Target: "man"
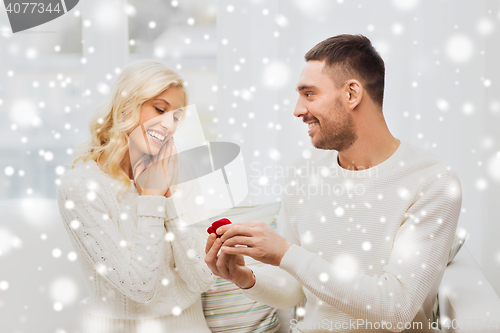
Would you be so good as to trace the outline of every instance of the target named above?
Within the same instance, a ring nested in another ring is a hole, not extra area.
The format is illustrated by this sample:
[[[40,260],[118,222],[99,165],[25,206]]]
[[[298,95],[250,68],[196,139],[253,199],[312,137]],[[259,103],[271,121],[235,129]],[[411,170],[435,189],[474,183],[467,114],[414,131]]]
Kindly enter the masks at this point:
[[[309,160],[304,158],[296,163],[296,173],[287,176],[281,211],[277,220],[280,235],[262,223],[252,222],[227,225],[218,229],[219,240],[213,235],[207,240],[205,261],[214,274],[231,281],[241,288],[246,296],[277,308],[288,308],[307,298],[303,321],[290,323],[294,332],[342,332],[346,331],[379,332],[435,332],[437,327],[432,321],[432,309],[456,229],[462,202],[461,184],[456,174],[435,156],[403,140],[396,139],[389,131],[382,112],[385,68],[383,61],[367,37],[359,35],[340,35],[327,39],[313,47],[305,56],[306,61],[297,86],[299,96],[294,114],[307,124],[313,145],[317,148]],[[247,255],[268,265],[251,270],[245,266],[242,255]],[[306,195],[304,190],[316,186],[318,195]],[[321,172],[306,174],[311,165]]]

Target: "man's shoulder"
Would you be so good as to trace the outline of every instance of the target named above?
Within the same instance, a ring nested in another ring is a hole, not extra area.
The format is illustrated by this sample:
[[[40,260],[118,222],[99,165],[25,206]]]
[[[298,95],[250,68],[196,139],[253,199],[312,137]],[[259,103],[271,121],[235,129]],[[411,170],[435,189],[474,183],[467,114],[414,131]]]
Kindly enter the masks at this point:
[[[401,159],[400,163],[397,167],[407,170],[409,176],[413,177],[418,176],[421,182],[430,179],[444,175],[448,175],[452,178],[459,182],[459,177],[449,164],[432,152],[407,142],[407,148]]]

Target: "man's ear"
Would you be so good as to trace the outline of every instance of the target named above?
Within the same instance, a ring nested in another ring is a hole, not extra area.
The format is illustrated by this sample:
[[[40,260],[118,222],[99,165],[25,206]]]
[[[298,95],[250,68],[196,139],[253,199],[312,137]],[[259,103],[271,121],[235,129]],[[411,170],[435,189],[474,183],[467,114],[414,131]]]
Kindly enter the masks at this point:
[[[364,90],[362,86],[358,80],[352,79],[348,81],[347,80],[345,87],[346,87],[347,103],[350,110],[354,110],[361,102],[364,92]]]

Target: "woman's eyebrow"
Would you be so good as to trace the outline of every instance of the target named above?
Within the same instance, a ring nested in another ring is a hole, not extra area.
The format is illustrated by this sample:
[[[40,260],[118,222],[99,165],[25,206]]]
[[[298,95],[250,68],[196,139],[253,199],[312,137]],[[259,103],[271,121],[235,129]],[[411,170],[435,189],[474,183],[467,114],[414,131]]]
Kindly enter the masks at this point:
[[[166,103],[168,107],[170,107],[170,103],[164,99],[159,98],[157,98],[153,100],[156,100],[161,101]]]

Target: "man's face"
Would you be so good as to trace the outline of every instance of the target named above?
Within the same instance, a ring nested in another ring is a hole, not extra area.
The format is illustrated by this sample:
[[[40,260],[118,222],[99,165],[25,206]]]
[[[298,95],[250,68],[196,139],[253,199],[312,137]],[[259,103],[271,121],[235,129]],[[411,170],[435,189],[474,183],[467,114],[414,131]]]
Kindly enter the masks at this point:
[[[304,66],[297,85],[297,90],[300,94],[295,108],[294,115],[298,117],[303,117],[303,122],[308,124],[308,132],[314,146],[320,149],[333,149],[339,151],[345,150],[354,143],[357,137],[355,131],[354,123],[351,115],[342,102],[341,96],[347,100],[347,96],[340,95],[348,92],[341,89],[337,89],[331,76],[323,72],[325,61],[308,61]]]

